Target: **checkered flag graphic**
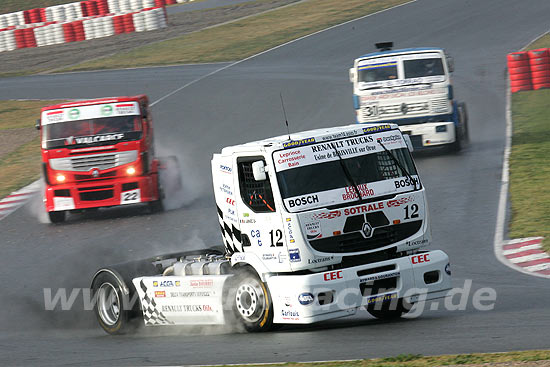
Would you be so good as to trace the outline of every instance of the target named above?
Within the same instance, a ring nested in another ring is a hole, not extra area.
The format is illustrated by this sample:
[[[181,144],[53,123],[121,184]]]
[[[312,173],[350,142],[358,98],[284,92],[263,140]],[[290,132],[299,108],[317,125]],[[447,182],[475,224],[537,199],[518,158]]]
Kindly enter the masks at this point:
[[[142,279],[140,282],[140,287],[144,292],[144,296],[141,303],[143,315],[144,320],[146,325],[167,325],[174,324],[173,322],[169,321],[159,309],[154,299],[149,298],[147,294],[147,288]]]

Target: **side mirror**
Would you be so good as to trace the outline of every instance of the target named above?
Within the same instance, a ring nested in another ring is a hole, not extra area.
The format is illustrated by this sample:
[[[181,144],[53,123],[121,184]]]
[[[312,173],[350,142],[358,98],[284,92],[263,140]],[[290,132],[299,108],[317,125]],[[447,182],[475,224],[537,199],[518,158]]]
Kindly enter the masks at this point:
[[[267,178],[266,172],[266,168],[264,162],[260,160],[261,161],[256,161],[252,163],[252,168],[253,174],[255,181],[265,181]]]
[[[406,145],[410,152],[413,152],[414,150],[414,146],[413,148],[412,142],[409,135],[407,134],[403,134],[403,137]]]
[[[451,56],[447,56],[447,66],[450,73],[454,72],[454,60]]]
[[[142,105],[141,108],[141,117],[144,119],[146,119],[148,115],[147,107],[146,105]]]
[[[355,68],[350,68],[349,71],[349,76],[350,82],[354,83],[355,79]]]
[[[38,130],[42,129],[41,128],[41,120],[39,119],[37,119],[35,124],[35,128]]]

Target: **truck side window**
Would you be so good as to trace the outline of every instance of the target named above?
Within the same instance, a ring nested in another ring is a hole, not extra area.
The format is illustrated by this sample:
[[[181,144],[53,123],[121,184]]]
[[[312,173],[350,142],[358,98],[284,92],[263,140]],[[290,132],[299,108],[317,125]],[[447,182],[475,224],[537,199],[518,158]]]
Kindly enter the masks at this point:
[[[262,159],[261,157],[257,157],[253,158],[246,158],[246,160],[238,160],[238,170],[240,191],[243,202],[252,210],[257,213],[268,212],[275,212],[274,200],[269,177],[264,181],[255,181],[253,174],[252,167],[252,162]]]

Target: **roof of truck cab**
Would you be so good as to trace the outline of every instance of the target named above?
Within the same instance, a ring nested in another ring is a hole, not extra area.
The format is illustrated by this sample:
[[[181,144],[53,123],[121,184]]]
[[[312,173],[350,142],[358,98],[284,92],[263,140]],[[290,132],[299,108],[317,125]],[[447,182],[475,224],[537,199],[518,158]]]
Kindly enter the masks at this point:
[[[307,145],[340,138],[337,134],[351,133],[342,137],[349,137],[389,130],[394,130],[398,129],[398,125],[393,123],[373,124],[355,124],[310,130],[296,133],[292,133],[242,144],[223,148],[221,153],[226,154],[236,152],[259,152],[263,150],[272,150],[288,149],[304,145]],[[365,129],[370,129],[372,132],[365,132]]]
[[[141,95],[131,96],[109,97],[94,99],[85,100],[81,100],[54,105],[43,107],[40,111],[45,111],[57,109],[76,107],[91,105],[112,103],[135,102],[148,102],[148,97],[143,94]]]
[[[366,54],[359,57],[360,58],[375,57],[382,56],[386,56],[395,54],[421,52],[428,52],[430,51],[443,52],[443,49],[439,48],[429,47],[425,47],[423,48],[409,48],[390,50],[386,51],[382,51]]]

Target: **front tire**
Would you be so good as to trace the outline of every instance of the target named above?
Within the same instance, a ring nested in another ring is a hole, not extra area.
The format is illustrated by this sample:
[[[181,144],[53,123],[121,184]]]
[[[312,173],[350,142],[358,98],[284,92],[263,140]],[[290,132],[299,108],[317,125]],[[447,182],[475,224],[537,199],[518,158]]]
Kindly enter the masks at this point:
[[[273,317],[274,315],[272,301],[267,287],[252,270],[241,270],[236,276],[229,294],[234,315],[247,331],[252,332],[259,332],[271,330],[273,327]]]
[[[122,290],[122,286],[117,278],[113,274],[106,272],[101,272],[94,280],[92,286],[92,291],[95,301],[94,308],[94,312],[101,327],[108,333],[112,335],[119,335],[134,331],[135,327],[130,318],[130,310],[128,310],[128,302]]]
[[[450,148],[451,152],[458,152],[462,150],[469,141],[468,123],[468,119],[466,107],[465,103],[458,103],[457,106],[458,123],[455,127],[455,142],[451,143]]]
[[[53,212],[48,212],[48,215],[51,223],[61,223],[65,221],[66,217],[66,211],[51,211]]]

